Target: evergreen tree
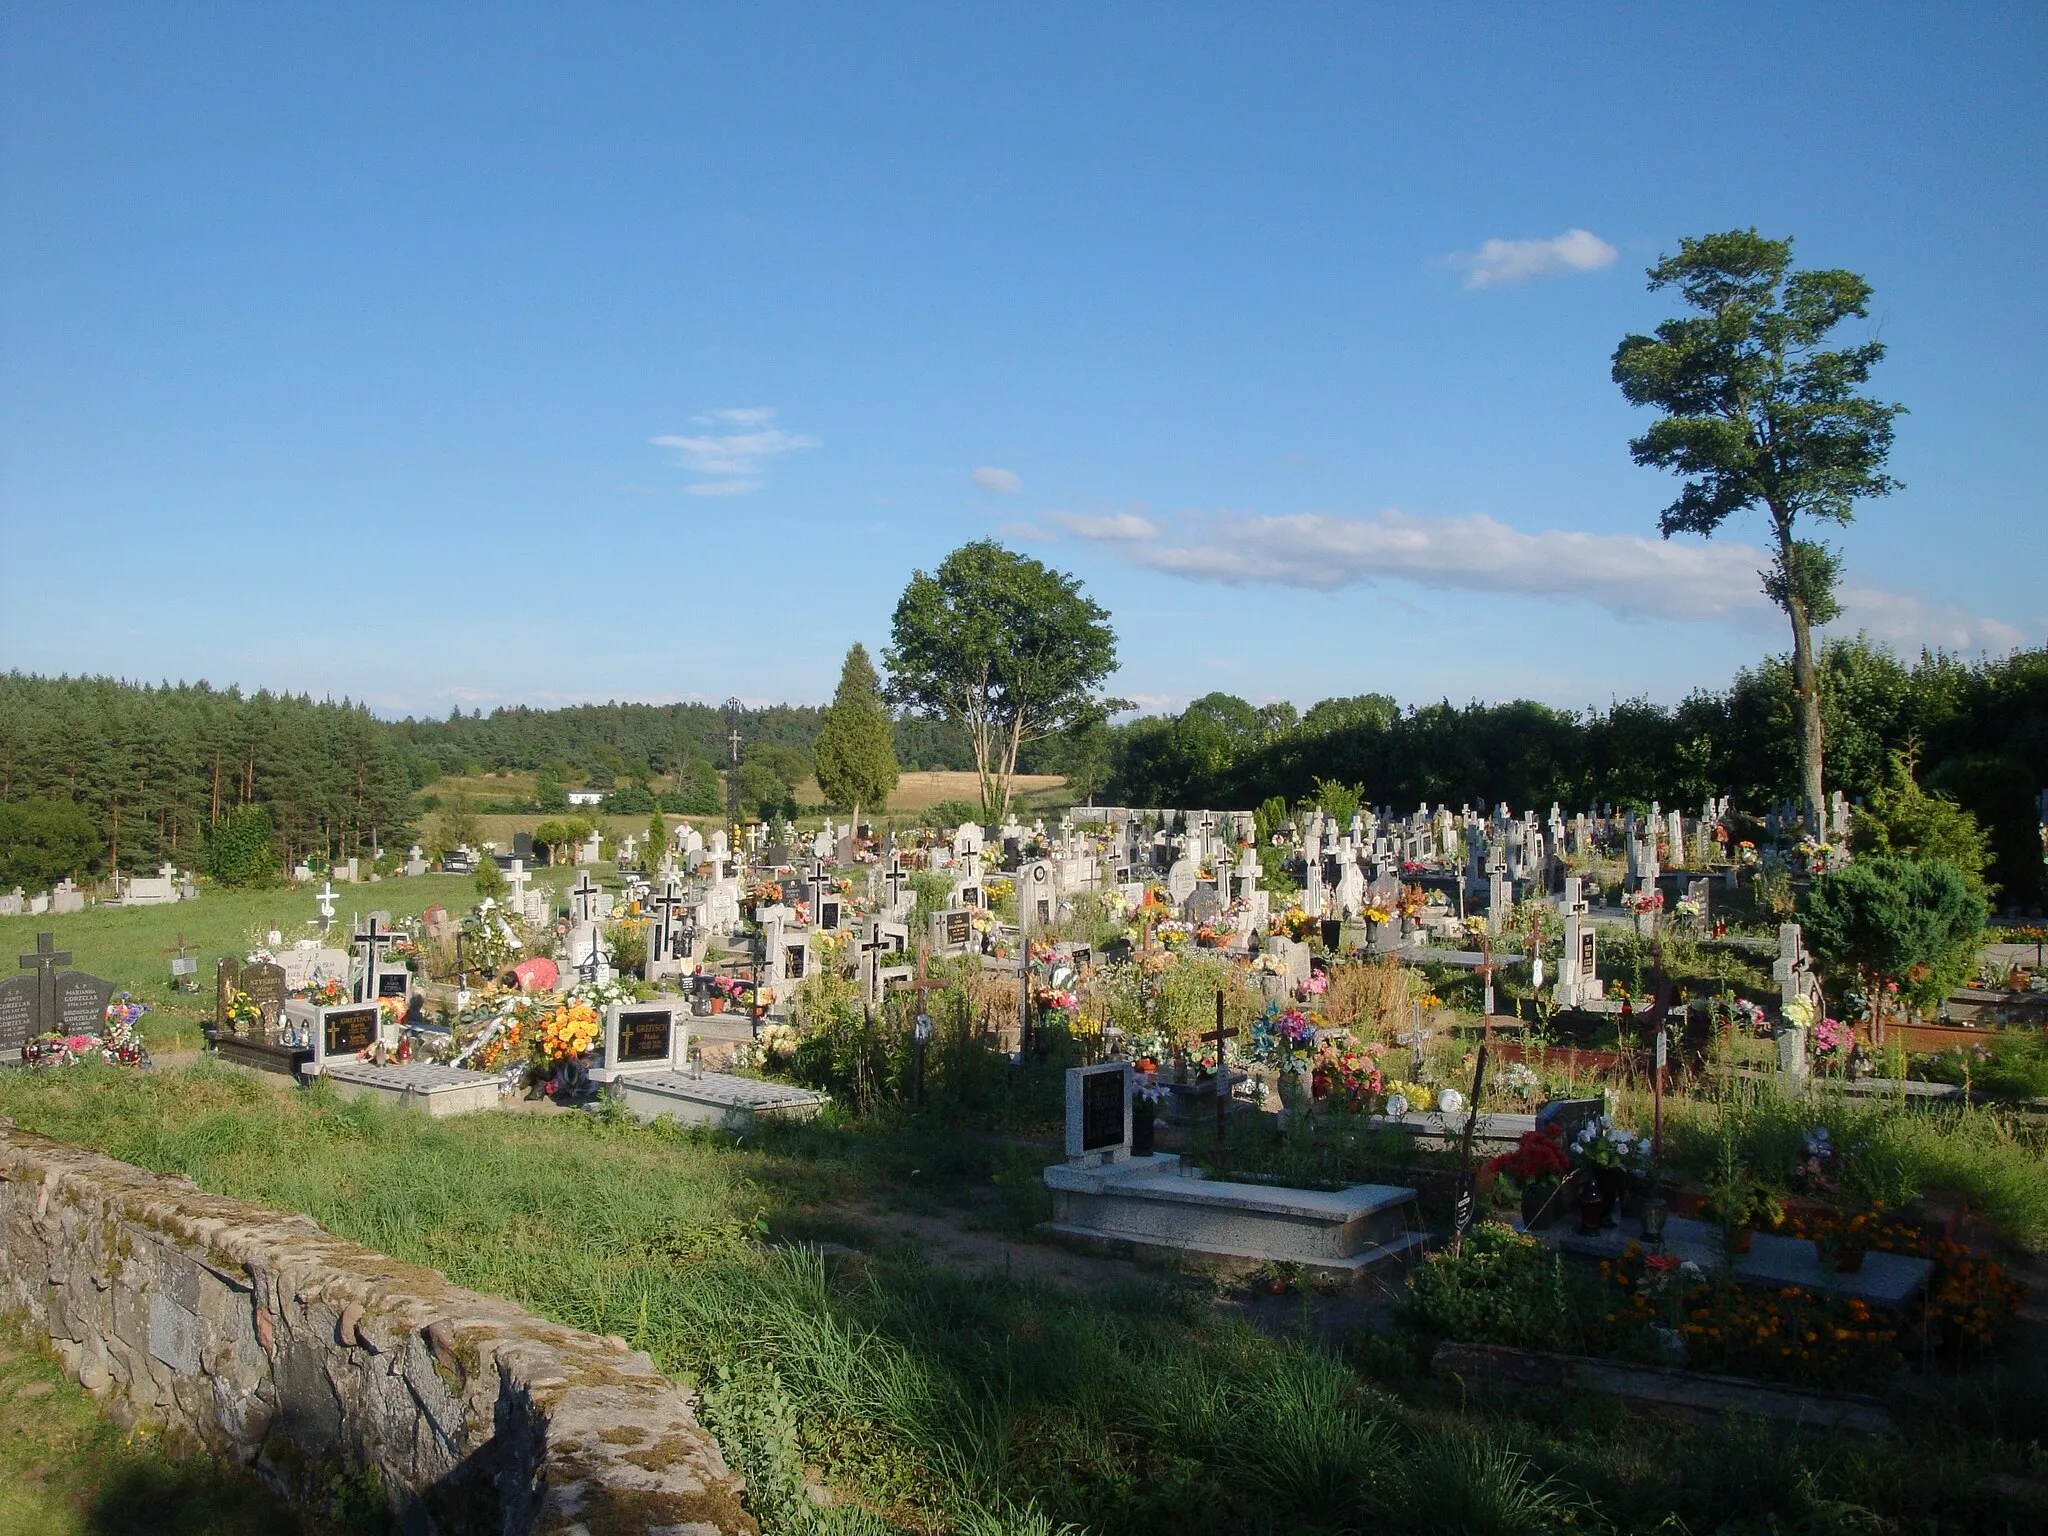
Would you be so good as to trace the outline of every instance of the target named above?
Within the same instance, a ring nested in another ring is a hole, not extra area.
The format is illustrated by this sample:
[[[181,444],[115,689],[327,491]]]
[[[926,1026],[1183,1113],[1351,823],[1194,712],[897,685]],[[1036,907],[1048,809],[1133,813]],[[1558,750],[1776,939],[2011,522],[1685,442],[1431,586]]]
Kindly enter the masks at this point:
[[[879,678],[863,646],[856,641],[846,655],[838,687],[816,745],[816,774],[821,790],[829,801],[851,808],[856,825],[861,805],[881,808],[898,783],[899,768],[893,745],[893,724],[882,699]]]

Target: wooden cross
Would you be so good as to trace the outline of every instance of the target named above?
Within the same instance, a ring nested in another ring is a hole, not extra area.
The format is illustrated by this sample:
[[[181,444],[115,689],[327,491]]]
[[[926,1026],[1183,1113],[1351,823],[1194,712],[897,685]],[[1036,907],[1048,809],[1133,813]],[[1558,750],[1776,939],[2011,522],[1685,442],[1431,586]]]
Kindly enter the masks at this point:
[[[1239,1029],[1225,1026],[1225,993],[1219,988],[1216,994],[1216,1024],[1212,1032],[1201,1037],[1204,1042],[1215,1045],[1217,1055],[1216,1078],[1216,1125],[1219,1157],[1224,1138],[1230,1093],[1230,1082],[1225,1051],[1227,1041],[1239,1035]]]
[[[73,958],[71,952],[54,950],[54,933],[38,932],[35,953],[19,956],[19,967],[38,971],[39,1016],[44,1028],[55,1028],[56,1015],[55,975],[57,967],[69,965]]]

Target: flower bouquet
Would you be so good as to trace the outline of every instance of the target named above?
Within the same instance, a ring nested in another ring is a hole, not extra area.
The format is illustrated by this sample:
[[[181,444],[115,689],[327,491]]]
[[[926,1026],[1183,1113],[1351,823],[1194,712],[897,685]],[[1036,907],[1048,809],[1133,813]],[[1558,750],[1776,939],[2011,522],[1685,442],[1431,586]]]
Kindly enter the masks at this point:
[[[1484,1165],[1482,1172],[1509,1179],[1521,1202],[1524,1227],[1539,1229],[1553,1225],[1562,1207],[1561,1193],[1572,1172],[1572,1163],[1559,1138],[1547,1132],[1531,1130],[1522,1134],[1514,1151],[1495,1156]]]
[[[1815,1065],[1825,1071],[1839,1073],[1846,1070],[1855,1048],[1854,1032],[1851,1026],[1829,1017],[1823,1017],[1812,1028],[1812,1045]]]
[[[1311,1092],[1314,1099],[1344,1112],[1356,1115],[1368,1112],[1383,1092],[1384,1082],[1376,1058],[1382,1048],[1377,1041],[1358,1048],[1328,1043],[1322,1047],[1315,1061],[1311,1076]]]

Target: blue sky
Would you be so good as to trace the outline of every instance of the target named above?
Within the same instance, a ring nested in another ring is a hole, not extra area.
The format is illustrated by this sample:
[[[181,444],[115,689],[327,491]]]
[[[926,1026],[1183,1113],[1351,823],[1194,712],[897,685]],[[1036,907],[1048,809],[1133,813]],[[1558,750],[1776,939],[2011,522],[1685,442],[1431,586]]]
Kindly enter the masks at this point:
[[[1654,539],[1671,481],[1630,465],[1625,440],[1644,425],[1607,378],[1615,341],[1669,312],[1641,272],[1682,235],[1752,224],[1875,283],[1881,395],[1907,403],[1892,468],[1908,485],[1845,532],[1849,620],[1898,644],[2001,650],[2048,633],[2042,575],[2048,13],[2037,6],[126,7],[66,4],[0,10],[0,541],[8,577],[0,666],[267,686],[365,698],[384,712],[614,698],[823,699],[850,640],[879,649],[907,573],[991,533],[1077,574],[1116,617],[1124,694],[1161,708],[1218,687],[1260,700],[1384,690],[1406,700],[1676,698],[1787,642],[1755,591],[1752,521],[1709,543]]]

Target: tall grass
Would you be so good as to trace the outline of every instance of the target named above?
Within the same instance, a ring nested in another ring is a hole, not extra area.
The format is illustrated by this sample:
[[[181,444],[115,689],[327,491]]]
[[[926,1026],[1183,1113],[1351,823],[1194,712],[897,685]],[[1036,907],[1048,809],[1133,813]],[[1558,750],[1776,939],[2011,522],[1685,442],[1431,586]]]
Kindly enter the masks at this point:
[[[819,1128],[734,1142],[602,1117],[483,1115],[443,1123],[307,1092],[284,1096],[220,1070],[202,1069],[137,1077],[98,1068],[0,1078],[0,1110],[21,1125],[193,1178],[205,1188],[312,1215],[331,1230],[579,1327],[622,1335],[702,1393],[703,1419],[753,1485],[753,1506],[770,1532],[1131,1533],[1649,1528],[1671,1513],[1695,1531],[1714,1528],[1714,1508],[1689,1490],[1701,1474],[1684,1456],[1640,1453],[1649,1429],[1622,1421],[1582,1436],[1582,1407],[1534,1424],[1492,1423],[1426,1391],[1405,1401],[1323,1345],[1274,1340],[1218,1309],[1209,1291],[1163,1284],[1075,1294],[997,1273],[965,1274],[921,1263],[914,1253],[838,1257],[760,1242],[812,1198],[879,1195],[883,1135]],[[1852,1451],[1827,1476],[1878,1485]],[[998,1154],[969,1152],[961,1160],[984,1177]],[[1958,1508],[1992,1497],[1956,1481]],[[821,1481],[835,1496],[822,1510],[804,1488]],[[835,1159],[831,1143],[870,1141]]]
[[[1723,1102],[1693,1098],[1665,1099],[1666,1167],[1679,1175],[1702,1174],[1711,1166],[1723,1115],[1740,1119],[1740,1158],[1756,1177],[1783,1181],[1802,1155],[1808,1130],[1823,1126],[1843,1154],[1846,1193],[1893,1207],[1934,1191],[1958,1191],[2011,1242],[2036,1252],[2048,1244],[2048,1129],[2004,1110],[1927,1106],[1817,1092],[1793,1098],[1764,1083],[1735,1084]],[[1647,1127],[1651,1120],[1647,1094],[1630,1094],[1627,1110],[1631,1123]]]

